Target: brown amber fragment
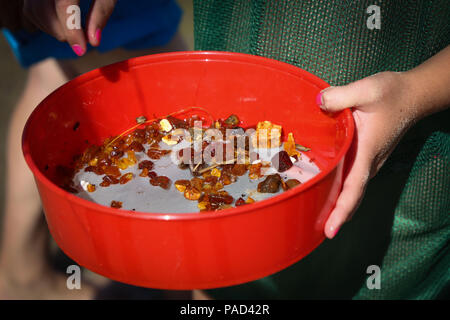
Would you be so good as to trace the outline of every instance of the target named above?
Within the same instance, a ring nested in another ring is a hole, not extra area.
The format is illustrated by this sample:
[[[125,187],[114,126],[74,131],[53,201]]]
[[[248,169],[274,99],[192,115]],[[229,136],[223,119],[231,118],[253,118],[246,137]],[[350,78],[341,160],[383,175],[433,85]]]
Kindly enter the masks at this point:
[[[225,191],[218,191],[220,192],[205,194],[204,197],[199,201],[206,203],[206,209],[209,210],[213,210],[222,209],[233,203],[234,200],[232,196],[231,196]]]
[[[128,148],[133,151],[138,152],[143,152],[145,150],[142,144],[136,141],[133,141],[129,146]]]
[[[244,164],[234,164],[234,165],[231,172],[232,172],[232,174],[236,176],[240,176],[244,175],[247,171],[247,166]]]
[[[149,172],[150,171],[146,168],[143,168],[140,174],[138,175],[141,177],[147,177]]]
[[[147,154],[151,159],[156,160],[160,159],[161,157],[170,153],[172,151],[170,150],[163,150],[154,148],[150,148],[147,152]]]
[[[107,187],[112,184],[118,184],[120,180],[114,177],[109,175],[105,175],[103,178],[103,182],[100,183],[100,186],[105,187]]]
[[[293,166],[293,164],[287,152],[283,150],[276,154],[271,160],[272,164],[278,172],[283,172],[289,169]]]
[[[249,178],[252,179],[257,179],[261,177],[262,176],[261,173],[262,164],[260,161],[259,163],[250,165],[249,168]]]
[[[201,193],[199,190],[194,187],[193,188],[190,184],[189,186],[187,186],[184,192],[184,197],[189,200],[196,200],[200,199]]]
[[[138,168],[140,169],[144,169],[145,168],[149,170],[149,171],[153,169],[153,165],[154,165],[152,161],[148,160],[144,160],[142,161],[138,164]]]
[[[168,116],[166,119],[170,122],[173,127],[173,128],[177,129],[178,128],[188,129],[189,128],[189,124],[186,121],[182,120],[179,119],[172,116]]]
[[[224,122],[226,124],[233,127],[238,125],[240,121],[239,118],[235,115],[233,114],[229,116]]]
[[[178,180],[176,181],[175,182],[175,188],[179,191],[184,193],[186,189],[190,184],[190,181],[188,180]]]
[[[93,172],[98,175],[100,175],[104,174],[104,171],[102,167],[98,166],[89,166],[84,169],[85,172]]]
[[[91,184],[88,184],[87,187],[87,191],[90,192],[94,192],[96,189],[95,185]]]
[[[171,182],[169,178],[165,176],[157,176],[157,177],[150,179],[150,184],[154,186],[158,186],[162,188],[167,190],[170,186],[170,182]]]
[[[203,187],[204,180],[200,178],[195,177],[190,180],[190,182],[191,186],[196,189],[201,191]]]
[[[149,171],[147,175],[150,179],[153,179],[157,177],[157,174],[153,171]]]
[[[120,177],[121,175],[119,168],[116,166],[105,166],[103,169],[104,173],[107,175],[109,175],[115,177]]]
[[[113,208],[118,208],[116,209],[122,208],[122,202],[113,200],[110,205]]]
[[[228,185],[236,181],[236,179],[235,177],[228,174],[223,173],[220,178],[219,180],[222,185]]]
[[[119,180],[120,185],[121,184],[125,184],[131,180],[132,180],[133,176],[133,174],[131,173],[127,173],[123,175],[122,176]]]
[[[241,197],[237,200],[236,201],[235,206],[239,206],[244,205],[246,204],[245,200]]]
[[[125,153],[121,150],[112,150],[110,153],[110,157],[113,158],[119,158],[123,156],[124,154]]]
[[[258,184],[257,191],[261,193],[274,193],[278,192],[281,182],[281,178],[279,174],[274,174],[266,177],[266,179]]]
[[[291,189],[301,184],[301,182],[295,179],[290,179],[286,181],[286,185],[288,186],[288,189]]]

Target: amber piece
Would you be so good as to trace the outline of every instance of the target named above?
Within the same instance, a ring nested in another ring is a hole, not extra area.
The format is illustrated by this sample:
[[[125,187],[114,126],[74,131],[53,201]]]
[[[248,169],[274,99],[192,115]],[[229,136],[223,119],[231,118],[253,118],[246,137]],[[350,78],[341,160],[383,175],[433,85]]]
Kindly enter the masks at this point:
[[[234,182],[235,182],[236,178],[228,174],[224,173],[221,176],[219,181],[224,185],[228,185]]]
[[[147,177],[149,172],[150,171],[146,168],[143,168],[140,174],[138,175],[141,177]]]
[[[98,163],[98,158],[95,158],[91,160],[90,159],[89,164],[91,166],[96,166]]]
[[[136,129],[132,134],[133,140],[141,144],[145,143],[146,139],[146,133],[145,129]],[[135,151],[137,151],[136,149]]]
[[[119,168],[116,166],[105,166],[103,169],[104,173],[107,175],[109,175],[115,177],[120,177],[121,175]]]
[[[245,202],[246,204],[250,204],[255,202],[256,201],[252,198],[250,197],[249,196]]]
[[[208,202],[202,201],[198,203],[198,207],[200,211],[205,211],[209,210],[210,205],[209,204]]]
[[[123,175],[122,176],[119,180],[120,185],[121,184],[125,184],[131,180],[132,180],[133,176],[133,174],[131,173],[127,173]]]
[[[258,192],[263,193],[274,193],[278,192],[281,182],[281,178],[279,174],[275,174],[267,176],[265,180],[259,183],[257,188]]]
[[[168,116],[166,119],[168,120],[175,129],[178,128],[188,129],[189,128],[189,124],[186,121],[182,120],[179,119],[172,116]]]
[[[127,151],[127,154],[129,162],[133,165],[137,163],[137,159],[135,155],[135,153],[136,152],[128,150],[130,151]]]
[[[143,146],[140,142],[136,141],[134,141],[129,145],[128,149],[137,152],[143,152],[145,150]]]
[[[138,164],[138,168],[140,169],[144,169],[145,168],[149,170],[152,170],[154,165],[152,161],[148,160],[144,160],[142,161]]]
[[[244,164],[234,164],[234,165],[231,172],[235,176],[240,176],[244,175],[247,171],[247,166]]]
[[[208,204],[206,206],[208,210],[215,210],[219,209],[224,208],[224,205],[228,205],[232,204],[234,200],[232,196],[231,196],[225,191],[218,191],[220,192],[205,194],[204,196],[200,201],[200,202],[204,202]]]
[[[204,181],[204,180],[200,178],[195,177],[190,180],[190,182],[191,186],[196,189],[198,190],[202,190],[203,185]]]
[[[109,175],[105,175],[103,178],[103,182],[100,183],[100,186],[105,187],[107,187],[112,184],[118,184],[120,180],[115,177]]]
[[[83,170],[86,172],[93,172],[99,175],[103,174],[103,169],[102,171],[101,167],[95,166],[88,166]]]
[[[276,154],[271,160],[272,164],[278,172],[283,172],[289,169],[293,166],[293,164],[287,152],[283,150]]]
[[[254,148],[272,148],[280,146],[282,127],[279,125],[274,124],[269,121],[258,122],[255,134],[252,135],[252,144]]]
[[[154,178],[151,178],[150,180],[150,184],[154,186],[158,186],[162,188],[167,190],[170,186],[170,182],[171,182],[169,178],[165,176],[158,176]]]
[[[175,182],[175,186],[177,190],[184,193],[186,189],[190,184],[190,181],[188,180],[178,180],[176,181]]]
[[[97,166],[110,166],[112,163],[111,159],[109,158],[107,154],[103,154],[101,158],[99,158],[99,162],[98,162]]]
[[[157,177],[157,174],[153,171],[149,171],[147,175],[150,179],[153,179]]]
[[[113,150],[109,153],[110,157],[115,158],[119,158],[123,156],[124,154],[125,153],[121,150],[115,149],[117,150]]]
[[[147,154],[149,157],[150,158],[156,160],[160,159],[161,157],[170,153],[172,151],[170,150],[163,150],[154,148],[150,148],[147,152]]]
[[[95,185],[91,184],[88,184],[87,187],[87,191],[90,192],[94,192],[96,189]]]
[[[291,189],[301,184],[301,182],[295,179],[290,179],[286,181],[286,185],[288,186],[288,189]]]
[[[110,205],[113,208],[118,208],[116,209],[122,208],[122,203],[121,201],[117,201],[113,200]]]
[[[293,157],[295,156],[299,157],[301,156],[300,152],[296,149],[296,144],[293,135],[293,133],[289,133],[288,136],[287,140],[284,144],[283,146],[284,150],[288,153],[288,155]]]
[[[217,176],[209,176],[205,178],[204,177],[204,181],[205,183],[213,185],[217,183],[219,179]]]
[[[88,162],[95,158],[97,154],[101,151],[101,147],[95,145],[91,145],[93,146],[88,147],[83,154],[82,157],[81,161],[84,163],[90,163]]]
[[[236,201],[235,206],[241,206],[246,204],[245,200],[241,197],[237,200]]]
[[[103,180],[109,182],[111,184],[115,184],[119,183],[119,179],[113,176],[107,175],[106,174],[103,178]]]
[[[189,200],[197,200],[200,198],[201,194],[201,192],[197,189],[194,187],[190,185],[191,186],[187,186],[184,192],[184,197]]]
[[[240,121],[238,117],[235,115],[233,114],[231,115],[223,122],[229,126],[234,127],[238,125]]]
[[[249,166],[249,178],[252,179],[257,179],[261,177],[261,170],[262,164],[260,161],[259,163],[253,164]]]
[[[220,178],[221,174],[221,171],[219,169],[215,168],[214,167],[211,171],[211,176],[216,176],[214,177]]]
[[[282,178],[280,182],[281,184],[281,186],[284,191],[287,191],[289,188],[286,183]]]

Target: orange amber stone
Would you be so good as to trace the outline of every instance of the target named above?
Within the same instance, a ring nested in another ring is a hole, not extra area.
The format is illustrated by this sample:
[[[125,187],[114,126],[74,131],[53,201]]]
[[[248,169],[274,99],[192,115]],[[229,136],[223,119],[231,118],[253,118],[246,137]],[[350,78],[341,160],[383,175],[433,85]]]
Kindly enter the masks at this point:
[[[118,201],[115,201],[113,200],[110,205],[113,208],[118,208],[116,209],[122,208],[122,202]]]
[[[119,181],[120,184],[125,184],[131,180],[132,180],[133,176],[133,174],[131,173],[127,173],[123,175],[122,176]]]

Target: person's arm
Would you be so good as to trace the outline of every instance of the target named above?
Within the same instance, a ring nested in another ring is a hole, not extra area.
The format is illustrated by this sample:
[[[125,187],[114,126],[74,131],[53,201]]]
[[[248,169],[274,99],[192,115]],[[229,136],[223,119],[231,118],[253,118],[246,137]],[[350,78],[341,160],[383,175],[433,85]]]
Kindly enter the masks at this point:
[[[405,132],[417,121],[433,113],[441,111],[450,106],[450,45],[419,66],[406,72],[383,72],[340,87],[330,87],[322,91],[317,98],[317,102],[324,111],[335,112],[351,107],[354,116],[356,127],[356,135],[348,155],[351,162],[345,177],[342,190],[335,206],[326,223],[324,232],[328,238],[333,238],[344,223],[349,220],[359,205],[369,179],[375,175],[393,150]]]

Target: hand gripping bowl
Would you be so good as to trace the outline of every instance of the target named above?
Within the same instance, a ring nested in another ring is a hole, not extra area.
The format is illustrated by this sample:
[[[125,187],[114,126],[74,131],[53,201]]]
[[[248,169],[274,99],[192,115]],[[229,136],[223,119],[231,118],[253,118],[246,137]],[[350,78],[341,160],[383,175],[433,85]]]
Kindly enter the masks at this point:
[[[354,129],[353,119],[349,110],[331,116],[322,112],[315,103],[315,97],[327,84],[315,76],[296,67],[270,59],[250,55],[219,52],[182,52],[152,55],[136,58],[91,71],[65,84],[42,101],[29,118],[23,134],[23,150],[25,158],[35,177],[50,231],[55,241],[64,252],[82,266],[114,280],[145,287],[168,289],[200,289],[233,285],[257,279],[274,273],[296,262],[308,254],[324,240],[323,228],[339,194],[342,183],[344,157],[352,141]],[[119,134],[136,123],[135,119],[140,116],[163,116],[189,106],[200,106],[206,109],[216,118],[225,118],[235,112],[247,127],[265,119],[282,125],[285,133],[293,132],[298,142],[312,149],[309,153],[321,170],[320,174],[298,187],[266,200],[217,212],[175,214],[145,213],[114,209],[84,200],[59,188],[55,183],[55,168],[59,165],[68,165],[75,154],[81,153],[89,143],[102,143],[105,138]]]

